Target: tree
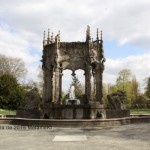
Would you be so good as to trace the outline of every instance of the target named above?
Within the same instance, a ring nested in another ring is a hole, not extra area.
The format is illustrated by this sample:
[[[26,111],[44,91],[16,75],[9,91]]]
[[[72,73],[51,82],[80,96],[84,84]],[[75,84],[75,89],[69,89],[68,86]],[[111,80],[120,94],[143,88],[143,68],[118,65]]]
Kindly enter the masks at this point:
[[[64,94],[62,98],[62,101],[64,101],[69,98],[69,94],[70,92],[71,86],[75,86],[75,94],[76,98],[80,100],[81,103],[84,103],[85,101],[85,95],[84,88],[85,90],[84,85],[82,85],[77,77],[76,76],[74,77],[73,78],[72,84],[71,82],[68,92],[69,93]]]
[[[148,77],[146,81],[146,86],[145,91],[146,89],[145,94],[149,99],[150,97],[150,77]]]
[[[0,108],[9,109],[17,109],[17,108],[24,100],[25,95],[25,91],[19,84],[17,80],[13,75],[8,74],[4,74],[0,76]]]
[[[120,89],[118,87],[117,85],[111,85],[109,88],[109,93],[115,92]]]
[[[131,83],[132,97],[132,101],[137,101],[138,100],[139,92],[139,85],[137,81],[135,76],[133,76],[132,79]]]
[[[126,90],[126,86],[131,80],[131,74],[132,76],[130,69],[124,69],[120,71],[119,74],[119,75],[116,82],[118,87],[122,90]]]
[[[73,80],[70,86],[69,91],[70,91],[71,86],[73,86],[74,84],[75,88],[75,94],[77,98],[84,94],[84,86],[80,83],[79,79],[75,76],[74,75]]]
[[[21,59],[13,57],[7,57],[3,55],[0,55],[0,75],[7,74],[13,75],[15,78],[20,79],[18,78],[23,77],[27,72],[27,68],[26,70],[25,65],[24,63]]]
[[[129,69],[124,69],[120,71],[118,77],[116,81],[116,85],[120,91],[121,90],[126,91],[127,95],[127,102],[126,103],[127,107],[130,107],[132,102],[131,103],[132,99],[131,84],[131,76],[132,78],[131,70]]]

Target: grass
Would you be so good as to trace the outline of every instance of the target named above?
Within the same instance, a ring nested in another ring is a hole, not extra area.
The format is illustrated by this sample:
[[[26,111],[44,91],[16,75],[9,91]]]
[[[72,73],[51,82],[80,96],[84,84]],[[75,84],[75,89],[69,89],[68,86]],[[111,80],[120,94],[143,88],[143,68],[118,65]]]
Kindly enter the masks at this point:
[[[130,109],[130,113],[133,114],[150,114],[150,109]]]
[[[130,109],[130,113],[133,114],[150,114],[150,109]],[[13,111],[11,110],[0,109],[0,114],[11,115],[16,115],[16,111],[14,109]]]
[[[11,110],[0,109],[0,114],[11,115],[16,115],[16,111],[14,109],[13,111]]]

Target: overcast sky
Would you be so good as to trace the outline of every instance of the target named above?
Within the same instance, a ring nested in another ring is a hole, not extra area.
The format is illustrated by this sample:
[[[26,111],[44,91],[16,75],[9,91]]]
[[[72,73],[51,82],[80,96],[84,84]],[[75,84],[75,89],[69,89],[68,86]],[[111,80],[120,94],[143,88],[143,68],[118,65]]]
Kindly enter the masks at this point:
[[[93,39],[96,35],[96,27],[103,31],[104,45],[104,51],[106,59],[104,75],[104,83],[115,83],[119,71],[125,68],[131,69],[132,72],[136,77],[142,88],[143,80],[150,75],[150,0],[0,0],[0,54],[11,56],[20,57],[25,62],[28,72],[27,80],[32,79],[37,80],[38,69],[37,69],[41,59],[42,53],[42,49],[43,31],[49,28],[57,35],[59,29],[61,33],[61,41],[84,41],[85,39],[86,33],[85,33],[87,25],[90,25]],[[65,72],[64,84],[68,83],[67,79],[67,75]]]

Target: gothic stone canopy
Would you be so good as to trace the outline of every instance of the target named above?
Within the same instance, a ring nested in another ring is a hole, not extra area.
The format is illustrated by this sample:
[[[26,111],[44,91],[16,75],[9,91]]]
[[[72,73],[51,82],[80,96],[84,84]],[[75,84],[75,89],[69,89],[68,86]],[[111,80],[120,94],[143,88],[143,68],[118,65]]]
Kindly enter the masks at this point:
[[[102,98],[102,76],[104,68],[104,64],[105,60],[103,52],[103,48],[102,31],[101,32],[101,36],[99,39],[99,32],[97,28],[96,40],[91,39],[90,31],[90,27],[88,26],[87,25],[86,36],[86,41],[84,42],[61,42],[60,39],[60,31],[54,38],[53,33],[50,36],[50,30],[48,30],[48,34],[46,39],[45,32],[44,30],[44,34],[43,45],[42,68],[44,73],[44,87],[43,102],[50,101],[50,102],[54,101],[55,102],[60,103],[61,99],[62,87],[62,71],[66,69],[68,69],[72,70],[72,74],[74,77],[75,73],[75,70],[80,69],[84,70],[85,72],[85,88],[86,102],[88,103],[91,99],[91,74],[94,78],[95,94],[95,100],[101,102]]]

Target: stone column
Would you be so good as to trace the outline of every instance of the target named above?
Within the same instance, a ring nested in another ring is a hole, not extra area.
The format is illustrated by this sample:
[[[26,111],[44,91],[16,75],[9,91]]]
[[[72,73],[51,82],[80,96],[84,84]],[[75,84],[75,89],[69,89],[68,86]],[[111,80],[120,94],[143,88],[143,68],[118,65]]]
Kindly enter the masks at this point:
[[[85,90],[86,100],[87,105],[91,99],[91,69],[89,68],[88,67],[85,71]]]
[[[55,102],[55,72],[53,72],[53,80],[52,78],[53,84],[52,83],[53,87],[53,91],[52,89],[53,95],[53,102]]]
[[[60,102],[61,98],[60,100],[61,96],[60,98],[61,94],[61,72],[59,68],[56,68],[55,75],[55,101],[56,103],[60,103]]]
[[[93,74],[93,99],[95,102],[96,98],[96,81],[95,74]]]
[[[97,69],[95,73],[96,85],[96,101],[103,103],[102,102],[102,95],[103,97],[102,92],[102,74],[100,69],[98,69],[98,71]]]
[[[61,103],[62,95],[62,77],[63,75],[61,70],[60,69],[59,80],[59,91],[60,89],[59,94],[59,99]]]
[[[101,103],[103,103],[103,99],[102,101],[103,95],[103,73],[101,69],[100,72],[100,77],[99,75],[100,81],[100,90],[101,88],[100,92],[100,96],[101,100],[100,98]]]
[[[51,72],[47,70],[45,71],[44,72],[44,80],[43,95],[43,102],[44,106],[47,102],[52,102],[52,72]]]

